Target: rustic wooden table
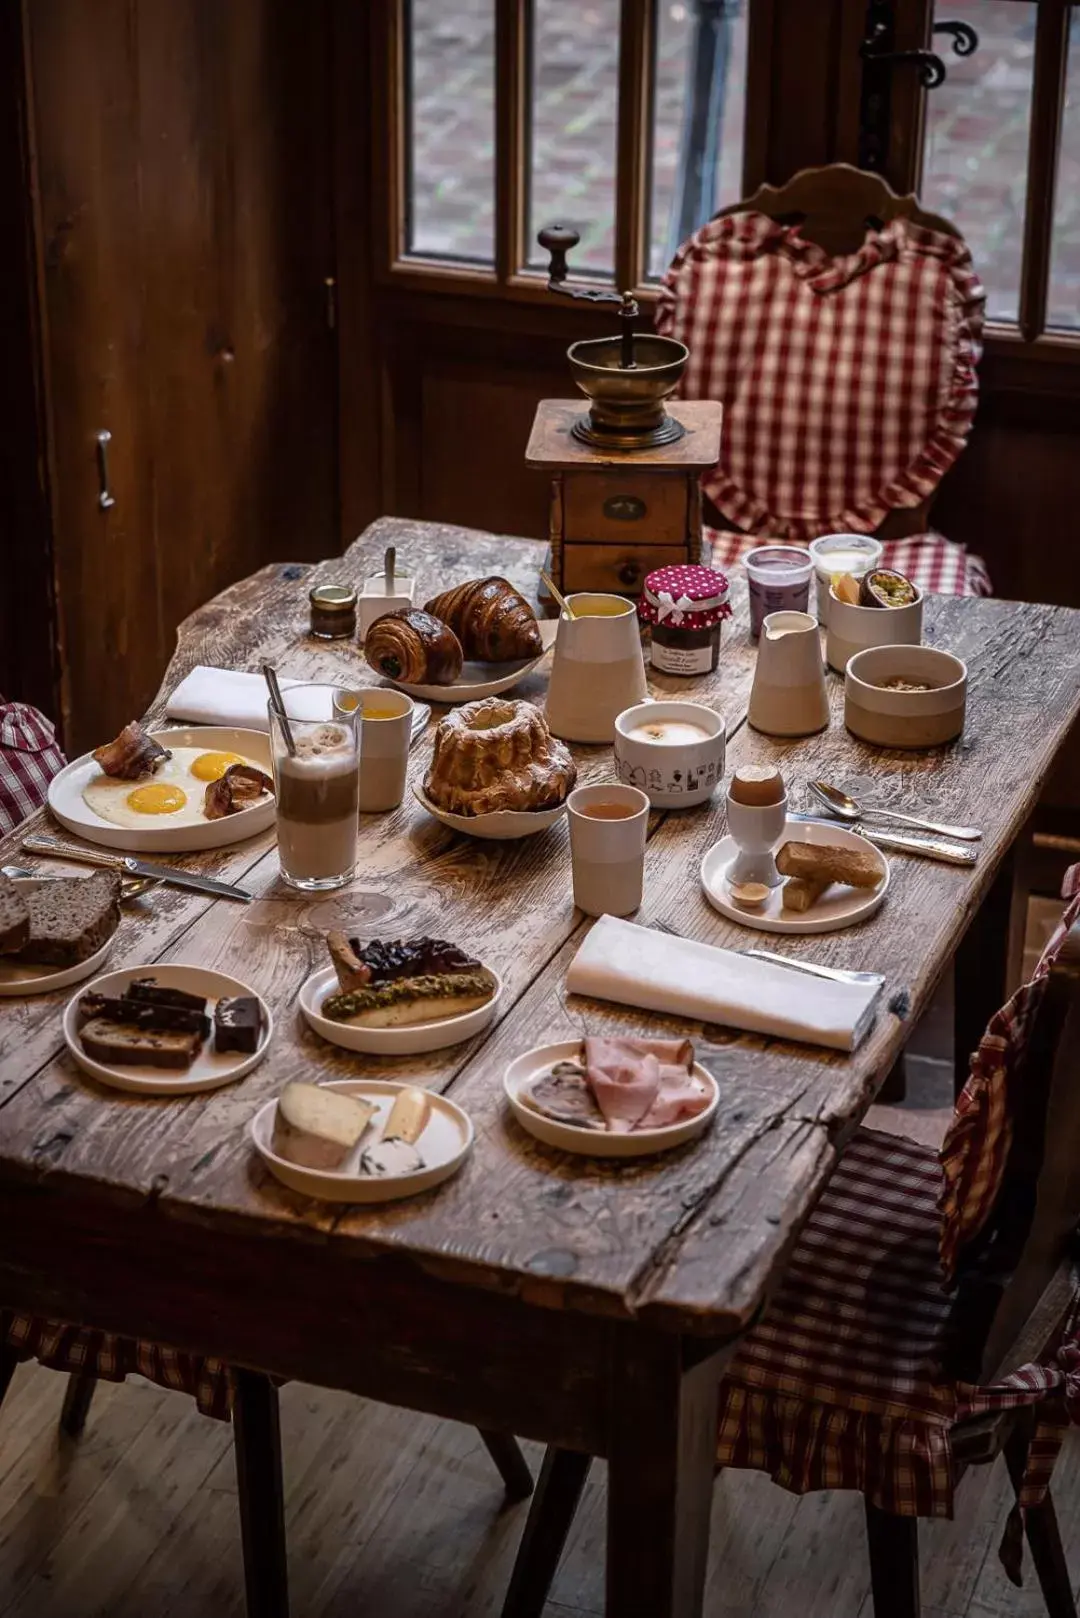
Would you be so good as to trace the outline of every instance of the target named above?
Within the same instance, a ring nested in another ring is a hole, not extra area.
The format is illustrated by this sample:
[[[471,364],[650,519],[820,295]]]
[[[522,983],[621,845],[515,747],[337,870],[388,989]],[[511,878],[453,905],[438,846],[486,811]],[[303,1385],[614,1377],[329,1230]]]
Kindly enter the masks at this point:
[[[782,1270],[792,1239],[958,945],[981,960],[984,998],[995,995],[1001,955],[980,916],[1080,706],[1080,612],[1000,601],[934,600],[926,638],[964,656],[972,673],[967,728],[959,745],[931,755],[882,755],[855,742],[840,722],[841,682],[830,676],[835,723],[819,738],[775,744],[744,724],[753,662],[741,585],[716,676],[691,684],[660,677],[652,687],[716,704],[729,721],[729,764],[778,759],[792,788],[818,775],[872,791],[896,808],[983,825],[982,858],[974,871],[894,855],[891,894],[878,916],[848,933],[765,943],[834,964],[883,970],[907,1017],[888,1012],[853,1057],[697,1027],[700,1055],[722,1084],[716,1127],[685,1152],[622,1167],[560,1156],[533,1143],[508,1116],[500,1094],[504,1066],[521,1049],[595,1029],[633,1031],[663,1019],[565,996],[564,973],[589,924],[572,908],[566,823],[535,839],[495,844],[460,839],[429,818],[410,796],[395,814],[364,819],[357,881],[335,896],[301,896],[280,886],[271,837],[182,862],[248,885],[259,898],[247,908],[165,888],[124,918],[109,965],[193,961],[249,980],[272,1002],[278,1026],[269,1059],[236,1087],[178,1102],[147,1101],[96,1088],[61,1051],[61,995],[0,1003],[0,1300],[221,1355],[235,1363],[606,1456],[610,1463],[608,1618],[682,1618],[701,1612],[717,1382],[726,1358]],[[452,938],[501,970],[507,986],[499,1024],[470,1045],[388,1067],[452,1093],[476,1122],[476,1148],[460,1175],[431,1195],[380,1211],[329,1209],[291,1195],[260,1168],[244,1132],[256,1108],[293,1076],[326,1079],[374,1066],[323,1044],[304,1025],[294,1002],[332,923],[371,935],[424,932]],[[354,649],[307,639],[307,591],[314,579],[359,579],[378,568],[387,542],[420,578],[420,599],[460,579],[498,570],[533,594],[541,545],[427,524],[382,520],[342,557],[312,569],[275,566],[232,588],[185,623],[163,693],[197,662],[254,669],[268,655],[284,673],[364,682],[370,675]],[[723,830],[722,805],[652,819],[641,921],[733,947],[754,941],[707,906],[698,883],[700,854]],[[604,778],[612,758],[608,747],[576,749],[583,779]],[[0,845],[0,862],[18,859],[18,833]],[[413,777],[425,770],[429,740],[414,749]],[[517,694],[541,697],[544,679],[534,674]]]

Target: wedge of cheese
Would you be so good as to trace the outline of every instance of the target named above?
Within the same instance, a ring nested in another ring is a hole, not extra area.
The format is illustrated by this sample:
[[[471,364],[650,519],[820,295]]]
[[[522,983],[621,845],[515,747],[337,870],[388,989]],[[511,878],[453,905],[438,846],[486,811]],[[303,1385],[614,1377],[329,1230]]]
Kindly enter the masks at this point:
[[[302,1082],[290,1082],[279,1097],[272,1136],[272,1149],[277,1155],[301,1166],[331,1172],[342,1168],[362,1137],[375,1111],[371,1103],[335,1090]]]

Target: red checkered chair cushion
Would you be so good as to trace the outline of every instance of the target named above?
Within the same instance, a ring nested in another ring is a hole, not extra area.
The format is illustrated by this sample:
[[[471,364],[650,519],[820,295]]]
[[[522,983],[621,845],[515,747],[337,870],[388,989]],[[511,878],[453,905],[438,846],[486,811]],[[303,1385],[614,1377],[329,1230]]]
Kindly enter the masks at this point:
[[[965,1417],[1026,1405],[1038,1406],[1038,1421],[1017,1508],[1035,1506],[1044,1495],[1069,1416],[1080,1420],[1080,1311],[1076,1311],[1054,1364],[1024,1366],[999,1385],[979,1386],[956,1379],[948,1371],[955,1297],[942,1257],[943,1235],[957,1198],[969,1191],[983,1222],[988,1216],[1004,1164],[1009,1092],[999,1074],[1015,1074],[1031,1024],[1031,1006],[1023,1016],[996,1015],[972,1063],[972,1077],[942,1153],[900,1136],[860,1130],[849,1145],[796,1246],[781,1289],[758,1327],[745,1338],[722,1386],[718,1447],[719,1465],[762,1469],[794,1493],[834,1487],[859,1490],[884,1511],[911,1516],[952,1516],[954,1485],[950,1429]],[[1062,928],[1049,945],[1028,992],[1036,995],[1067,927],[1080,913],[1080,866],[1067,879],[1072,896]],[[1019,1578],[1020,1541],[1013,1521],[1001,1551],[1011,1577]],[[962,1227],[969,1237],[977,1227],[975,1211]],[[983,1093],[995,1095],[994,1106],[978,1107]]]
[[[916,507],[932,495],[963,447],[975,413],[984,296],[963,241],[897,218],[881,230],[869,230],[858,251],[838,258],[763,214],[748,210],[711,220],[682,246],[663,281],[656,316],[657,331],[685,342],[691,352],[681,390],[684,397],[719,400],[726,406],[720,462],[702,477],[702,489],[729,524],[748,535],[806,541],[827,532],[873,532],[895,509]],[[918,540],[924,588],[938,588],[927,555],[941,540],[926,534]],[[942,581],[957,576],[952,562],[942,561],[936,572]],[[968,593],[978,592],[963,573]]]
[[[989,596],[992,592],[991,581],[981,558],[939,535],[931,533],[883,543],[882,565],[903,574],[927,594]],[[706,527],[704,533],[707,561],[711,551],[711,564],[723,572],[729,572],[742,561],[747,552],[763,542],[762,537]]]
[[[186,1353],[146,1340],[125,1337],[16,1312],[0,1312],[0,1340],[15,1350],[21,1360],[35,1359],[47,1367],[71,1373],[86,1374],[108,1381],[121,1382],[130,1374],[139,1374],[158,1385],[193,1396],[202,1414],[229,1420],[232,1402],[232,1385],[228,1369],[220,1360]]]
[[[6,833],[44,804],[50,780],[67,762],[56,740],[53,726],[38,710],[24,703],[6,702],[0,695],[0,834]]]

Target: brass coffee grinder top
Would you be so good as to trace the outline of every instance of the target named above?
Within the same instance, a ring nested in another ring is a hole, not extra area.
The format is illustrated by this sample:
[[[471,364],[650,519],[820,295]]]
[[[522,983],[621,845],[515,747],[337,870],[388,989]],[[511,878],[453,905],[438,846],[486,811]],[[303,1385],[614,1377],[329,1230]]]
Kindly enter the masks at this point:
[[[538,232],[538,243],[550,253],[548,290],[580,300],[617,304],[622,328],[621,335],[572,343],[567,353],[574,382],[590,401],[590,411],[576,419],[571,430],[577,440],[599,448],[637,450],[673,443],[683,436],[683,426],[665,412],[665,401],[674,393],[690,355],[685,345],[673,339],[633,331],[641,310],[631,293],[568,285],[567,253],[581,240],[573,227],[555,223]]]

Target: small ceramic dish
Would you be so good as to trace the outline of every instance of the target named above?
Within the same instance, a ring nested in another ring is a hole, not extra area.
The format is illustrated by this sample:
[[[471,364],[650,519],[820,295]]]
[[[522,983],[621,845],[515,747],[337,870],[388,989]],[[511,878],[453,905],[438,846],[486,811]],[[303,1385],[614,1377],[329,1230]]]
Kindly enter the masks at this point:
[[[732,891],[733,867],[739,851],[734,839],[728,835],[706,852],[701,864],[701,882],[707,899],[720,913],[746,927],[767,932],[806,935],[836,931],[868,918],[882,905],[889,886],[891,870],[885,855],[865,838],[839,825],[820,825],[812,822],[789,821],[781,842],[789,840],[848,847],[871,854],[883,868],[883,877],[873,889],[858,889],[835,884],[830,886],[810,910],[803,912],[788,911],[783,908],[783,885],[771,889],[763,904],[748,909]]]
[[[536,668],[551,649],[557,634],[557,621],[538,620],[543,652],[529,660],[501,663],[487,663],[476,661],[465,661],[458,679],[450,685],[416,684],[383,677],[384,681],[412,697],[430,703],[456,705],[498,695],[510,690]]]
[[[467,1113],[446,1097],[431,1091],[432,1115],[416,1143],[425,1167],[417,1173],[385,1177],[363,1174],[358,1163],[364,1148],[379,1137],[380,1130],[404,1084],[378,1079],[354,1079],[332,1082],[327,1087],[373,1103],[377,1112],[346,1166],[337,1172],[305,1168],[277,1155],[271,1146],[277,1099],[264,1103],[249,1124],[250,1138],[261,1159],[274,1176],[293,1191],[335,1203],[383,1203],[417,1195],[444,1182],[460,1168],[472,1147],[475,1132]]]
[[[726,743],[726,723],[720,712],[696,703],[647,701],[624,710],[615,719],[614,742],[615,769],[618,779],[645,792],[653,808],[687,808],[707,802],[723,778]],[[662,735],[665,725],[681,724],[696,733],[674,743],[640,735],[651,726]]]
[[[826,643],[826,661],[837,673],[843,673],[849,660],[863,649],[885,645],[919,645],[922,639],[923,617],[923,594],[916,586],[916,599],[911,605],[895,607],[869,607],[851,604],[830,593]]]
[[[472,837],[496,840],[510,840],[523,838],[543,831],[556,823],[566,812],[566,801],[550,809],[539,811],[517,811],[507,810],[472,816],[459,815],[439,808],[429,799],[421,786],[413,784],[414,795],[428,813],[451,829]]]
[[[0,957],[0,997],[26,997],[58,990],[80,982],[93,975],[104,963],[112,947],[116,928],[104,944],[85,960],[67,968],[19,962],[19,957]],[[55,878],[25,878],[14,880],[14,887],[25,893],[49,886]]]
[[[719,1088],[711,1074],[699,1063],[694,1064],[693,1075],[711,1088],[712,1098],[707,1108],[696,1116],[659,1129],[614,1133],[565,1124],[543,1114],[529,1103],[526,1093],[530,1085],[549,1071],[557,1062],[579,1059],[582,1047],[580,1039],[536,1047],[515,1058],[504,1074],[504,1092],[516,1119],[527,1132],[547,1145],[580,1155],[609,1158],[627,1158],[650,1155],[672,1149],[698,1137],[710,1126],[719,1104]]]
[[[857,738],[874,745],[894,749],[925,749],[949,743],[961,735],[966,717],[967,666],[952,654],[932,647],[889,645],[863,650],[849,660],[845,675],[845,725]],[[890,688],[884,682],[897,679],[931,688],[919,691]]]
[[[275,826],[276,803],[273,795],[247,809],[215,819],[173,826],[161,822],[169,817],[147,816],[147,827],[128,828],[100,817],[83,799],[83,788],[103,773],[90,752],[65,767],[49,782],[48,806],[62,826],[93,843],[135,854],[178,853],[218,848],[241,842]],[[232,727],[195,726],[152,730],[148,733],[165,748],[194,748],[208,752],[230,752],[248,758],[268,774],[273,774],[269,737],[265,733]]]
[[[174,1070],[146,1065],[108,1065],[86,1055],[79,1037],[77,1011],[80,995],[73,995],[66,1005],[63,1020],[63,1032],[66,1043],[79,1068],[106,1086],[134,1094],[172,1097],[212,1090],[234,1082],[254,1069],[265,1057],[273,1034],[273,1018],[268,1004],[254,989],[224,974],[190,965],[168,964],[144,964],[107,973],[87,985],[86,991],[117,998],[135,978],[153,977],[158,985],[200,995],[208,1001],[207,1013],[213,1023],[214,1002],[223,997],[252,996],[259,1000],[262,1016],[262,1032],[256,1051],[250,1055],[239,1052],[219,1053],[214,1050],[213,1032],[187,1070]]]
[[[423,1053],[459,1044],[485,1029],[494,1018],[503,990],[502,980],[494,973],[496,988],[491,999],[475,1009],[455,1016],[417,1025],[398,1027],[366,1027],[337,1022],[321,1014],[321,1004],[330,994],[338,992],[338,982],[334,967],[330,966],[315,973],[307,979],[301,988],[299,998],[301,1010],[310,1027],[327,1041],[347,1050],[375,1055],[398,1056]]]

